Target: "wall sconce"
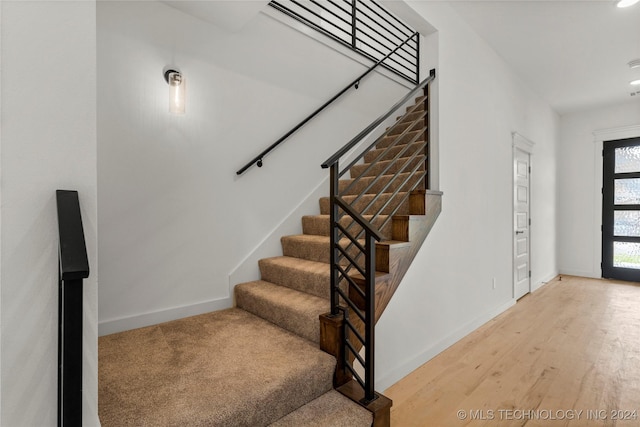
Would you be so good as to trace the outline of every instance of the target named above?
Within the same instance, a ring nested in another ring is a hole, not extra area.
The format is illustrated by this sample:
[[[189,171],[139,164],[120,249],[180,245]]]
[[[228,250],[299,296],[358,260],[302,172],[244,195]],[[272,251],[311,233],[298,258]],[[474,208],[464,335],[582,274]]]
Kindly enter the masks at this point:
[[[186,82],[181,72],[173,69],[167,69],[164,73],[164,79],[169,85],[169,112],[173,114],[180,115],[185,114],[185,102]]]

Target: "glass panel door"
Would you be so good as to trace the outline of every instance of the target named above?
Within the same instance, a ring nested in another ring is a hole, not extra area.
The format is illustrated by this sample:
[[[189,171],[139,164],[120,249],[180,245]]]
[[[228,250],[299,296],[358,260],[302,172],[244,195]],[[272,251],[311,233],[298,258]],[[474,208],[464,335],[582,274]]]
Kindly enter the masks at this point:
[[[602,240],[602,277],[632,281],[640,281],[640,138],[604,142],[603,159],[603,217]]]

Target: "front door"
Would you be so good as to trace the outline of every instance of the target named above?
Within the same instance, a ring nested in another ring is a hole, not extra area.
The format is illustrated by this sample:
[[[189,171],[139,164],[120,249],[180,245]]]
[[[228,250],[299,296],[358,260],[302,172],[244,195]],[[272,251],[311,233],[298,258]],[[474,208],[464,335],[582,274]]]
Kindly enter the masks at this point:
[[[514,148],[514,240],[513,249],[514,298],[518,299],[530,292],[530,170],[530,154],[518,148]]]
[[[602,256],[602,277],[607,278],[631,281],[640,281],[640,137],[628,139],[604,142],[603,159],[603,179]]]

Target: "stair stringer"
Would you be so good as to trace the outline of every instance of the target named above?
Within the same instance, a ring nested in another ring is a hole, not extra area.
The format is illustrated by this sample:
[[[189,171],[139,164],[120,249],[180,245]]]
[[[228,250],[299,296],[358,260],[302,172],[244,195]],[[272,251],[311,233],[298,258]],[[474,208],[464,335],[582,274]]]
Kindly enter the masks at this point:
[[[376,250],[376,263],[378,270],[388,271],[389,275],[376,281],[375,294],[375,319],[377,323],[401,282],[440,214],[442,206],[442,192],[430,190],[413,191],[410,197],[410,207],[411,215],[398,215],[393,217],[393,236],[394,240],[406,241],[410,244],[390,244],[378,243]],[[423,209],[424,214],[412,214],[417,210]]]
[[[410,194],[410,215],[397,215],[393,216],[392,241],[376,243],[376,269],[380,272],[388,272],[388,274],[380,274],[375,283],[375,318],[376,324],[386,308],[436,221],[442,209],[442,192],[430,190],[416,190]],[[374,418],[373,427],[390,427],[390,409],[392,401],[380,393],[373,402],[363,403],[363,390],[355,381],[344,366],[344,358],[340,344],[343,338],[343,320],[341,316],[333,316],[329,313],[320,316],[321,331],[320,346],[323,350],[335,356],[337,363],[334,379],[334,387],[340,392],[370,411]],[[360,333],[364,333],[364,324],[350,308],[349,318]],[[362,278],[353,278],[359,285],[364,286]],[[360,342],[352,338],[351,343]]]

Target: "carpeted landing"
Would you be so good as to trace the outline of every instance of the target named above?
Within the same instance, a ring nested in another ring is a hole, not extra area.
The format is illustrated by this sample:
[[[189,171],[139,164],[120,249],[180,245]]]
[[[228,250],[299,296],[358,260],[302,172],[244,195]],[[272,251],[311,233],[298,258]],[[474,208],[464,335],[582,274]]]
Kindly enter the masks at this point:
[[[317,345],[241,309],[234,308],[102,337],[99,343],[99,415],[102,426],[268,426],[371,426],[372,418],[369,412],[332,389],[335,359],[319,349]]]

